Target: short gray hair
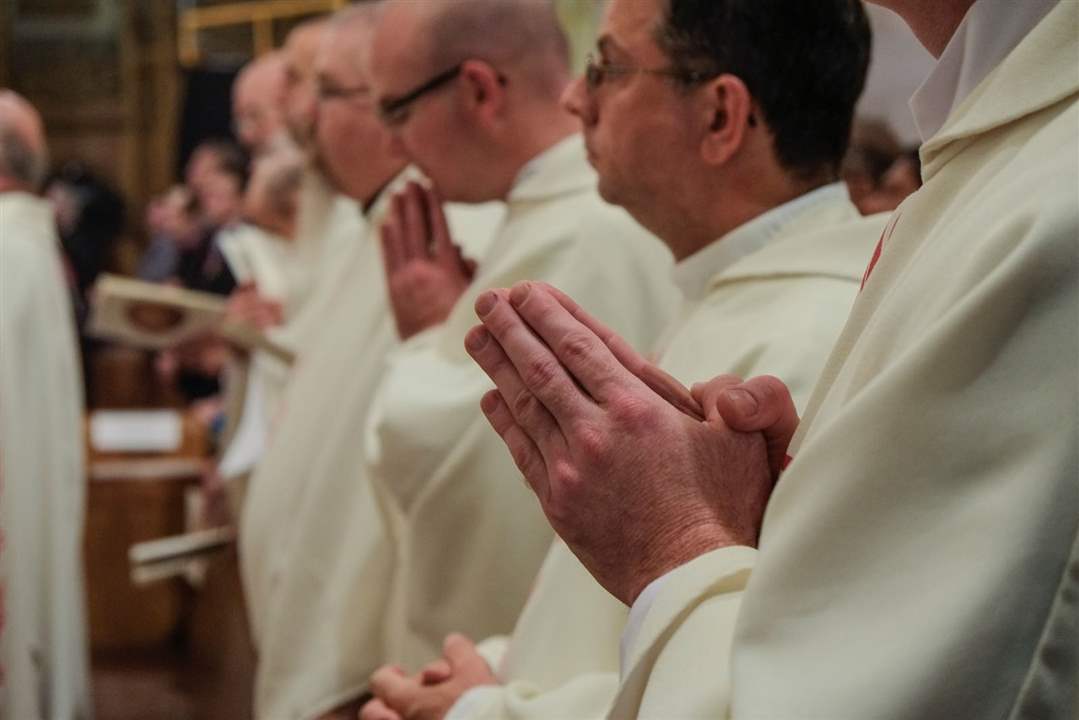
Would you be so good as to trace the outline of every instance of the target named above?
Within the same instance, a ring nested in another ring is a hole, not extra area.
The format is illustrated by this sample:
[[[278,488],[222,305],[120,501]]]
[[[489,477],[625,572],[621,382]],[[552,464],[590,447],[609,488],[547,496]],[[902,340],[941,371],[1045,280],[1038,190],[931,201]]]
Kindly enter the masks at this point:
[[[562,74],[569,74],[569,41],[559,20],[553,0],[442,0],[430,21],[427,54],[432,71],[443,71],[467,59],[483,59],[499,68],[506,63],[520,63],[535,90],[549,90],[552,97],[559,97],[564,86]],[[556,71],[557,78],[552,76],[552,68]]]
[[[0,127],[0,176],[8,177],[35,190],[39,189],[44,182],[48,171],[48,157],[44,150],[37,153],[24,137],[10,128]]]

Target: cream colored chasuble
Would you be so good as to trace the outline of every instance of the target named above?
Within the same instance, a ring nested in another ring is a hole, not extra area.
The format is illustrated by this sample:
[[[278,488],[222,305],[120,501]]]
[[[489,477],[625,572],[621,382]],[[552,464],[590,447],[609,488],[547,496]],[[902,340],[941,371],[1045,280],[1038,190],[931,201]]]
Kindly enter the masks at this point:
[[[249,253],[252,274],[261,295],[283,303],[284,325],[268,330],[268,334],[276,343],[298,355],[304,353],[313,336],[321,332],[342,283],[347,282],[352,266],[349,260],[365,230],[366,221],[356,201],[337,193],[317,170],[308,168],[302,181],[296,239],[292,242],[250,225],[242,226],[237,238]],[[224,454],[218,469],[227,478],[246,472],[255,444],[250,439],[265,435],[278,412],[290,375],[290,367],[280,359],[263,351],[255,351],[248,362],[236,365],[229,379],[231,426],[235,431],[227,433],[229,439],[240,438],[243,447]],[[503,212],[498,202],[471,206],[452,204],[446,207],[447,219],[467,256],[474,257],[485,251]],[[402,178],[423,179],[419,172],[410,168]],[[404,180],[399,179],[396,187],[402,187]]]
[[[477,638],[511,630],[551,540],[550,528],[501,442],[479,411],[480,397],[493,385],[462,349],[464,336],[477,321],[473,307],[477,295],[491,287],[507,287],[523,279],[544,280],[570,293],[638,346],[648,346],[669,320],[676,294],[666,275],[670,254],[622,211],[602,202],[595,189],[596,176],[587,164],[582,140],[576,135],[547,150],[526,167],[508,198],[506,219],[487,253],[480,259],[478,275],[445,324],[411,339],[392,354],[366,429],[368,474],[375,488],[383,520],[390,532],[394,568],[386,614],[375,623],[385,634],[384,660],[416,666],[439,655],[444,635],[459,630]],[[356,576],[357,589],[371,584],[369,578]],[[366,643],[383,640],[379,635],[368,635]]]
[[[769,373],[788,379],[797,404],[802,408],[848,316],[866,264],[886,218],[861,219],[843,185],[824,187],[757,217],[678,265],[674,273],[687,303],[684,311],[660,345],[660,365],[688,385],[726,372],[748,376]],[[619,639],[626,621],[627,608],[598,585],[560,539],[554,541],[504,654],[498,651],[495,637],[482,645],[504,685],[474,689],[453,708],[450,719],[483,718],[545,719],[550,718],[601,718],[608,712],[619,683]]]
[[[256,349],[246,356],[231,362],[226,374],[226,415],[229,421],[224,437],[225,450],[221,453],[217,468],[223,479],[230,480],[246,476],[264,450],[270,422],[277,412],[288,376],[289,366],[279,358],[263,350]],[[261,296],[282,304],[285,325],[294,317],[306,298],[302,297],[300,284],[304,279],[306,258],[300,253],[298,244],[252,224],[242,223],[226,232],[219,242],[223,247],[226,260],[238,282],[253,282]],[[280,334],[279,327],[270,334]]]
[[[339,196],[331,200],[308,188],[311,204],[305,218],[321,208],[330,213],[320,261],[320,285],[282,335],[299,343],[297,360],[289,376],[267,449],[255,472],[241,521],[241,559],[250,617],[259,655],[255,707],[260,718],[312,718],[358,695],[381,658],[381,645],[367,640],[378,633],[389,569],[381,525],[362,468],[362,429],[370,400],[383,370],[384,356],[397,341],[387,300],[378,231],[393,194],[422,175],[409,167],[389,184],[360,225],[351,213],[356,203]],[[446,209],[451,226],[468,234],[464,246],[473,253],[486,247],[493,220],[502,211],[495,203],[465,210],[453,205]],[[373,581],[356,590],[352,582],[359,575]]]
[[[666,576],[631,650],[630,668],[611,717],[826,717],[830,718],[1069,717],[1079,716],[1079,456],[1079,202],[1079,3],[1061,2],[956,109],[922,151],[925,186],[900,207],[805,415],[791,463],[768,506],[759,552],[734,547],[702,556]],[[733,620],[748,566],[753,566],[729,655],[721,631]]]
[[[362,601],[337,584],[361,568],[382,567],[388,559],[374,542],[350,543],[352,531],[378,534],[378,520],[367,485],[357,478],[362,458],[359,439],[367,406],[382,369],[383,358],[396,340],[387,303],[379,241],[375,229],[399,180],[383,193],[370,214],[371,222],[348,243],[327,247],[328,286],[319,290],[317,315],[299,333],[305,338],[290,378],[268,446],[251,479],[241,518],[241,569],[258,659],[256,683],[256,713],[259,718],[298,718],[311,716],[358,692],[371,668],[366,664],[355,665],[337,630],[342,617],[350,613],[350,605]]]
[[[82,383],[69,296],[65,286],[52,208],[48,203],[27,193],[0,193],[0,534],[0,589],[3,611],[0,620],[0,716],[15,720],[71,720],[91,717],[82,556],[86,487],[84,460]]]

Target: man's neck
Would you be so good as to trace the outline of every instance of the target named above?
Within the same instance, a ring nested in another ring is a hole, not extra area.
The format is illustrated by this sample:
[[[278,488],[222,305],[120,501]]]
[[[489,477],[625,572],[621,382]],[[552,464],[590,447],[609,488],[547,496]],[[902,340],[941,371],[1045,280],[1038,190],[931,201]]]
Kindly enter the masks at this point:
[[[32,193],[32,189],[25,184],[12,178],[0,176],[0,194],[20,192],[27,193]]]
[[[542,119],[534,118],[511,151],[513,161],[507,164],[506,180],[503,184],[501,199],[506,200],[524,169],[529,163],[561,142],[579,132],[579,125],[575,119],[560,111]]]
[[[360,202],[363,214],[367,216],[391,183],[401,174],[407,166],[407,162],[403,162],[395,166],[393,170],[385,175],[383,181],[378,186],[376,190],[365,198],[353,198]]]
[[[939,58],[955,33],[961,22],[976,0],[891,0],[883,2],[878,3],[891,8],[905,20],[919,41],[934,57]]]
[[[767,187],[763,183],[754,186],[752,194],[727,189],[718,191],[713,199],[720,198],[715,202],[702,202],[696,207],[711,210],[710,214],[693,218],[690,213],[683,213],[681,218],[673,218],[669,231],[659,234],[665,241],[677,262],[685,259],[767,212],[803,196],[833,181],[819,178],[811,181],[792,181]]]

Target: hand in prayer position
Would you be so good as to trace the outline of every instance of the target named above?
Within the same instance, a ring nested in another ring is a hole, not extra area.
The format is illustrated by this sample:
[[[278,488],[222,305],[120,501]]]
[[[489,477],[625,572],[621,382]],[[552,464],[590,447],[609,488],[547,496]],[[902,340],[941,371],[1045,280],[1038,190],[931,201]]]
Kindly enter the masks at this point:
[[[245,324],[262,331],[282,324],[284,320],[283,309],[281,303],[266,298],[260,295],[255,283],[247,283],[237,287],[229,297],[226,309],[225,321]]]
[[[760,379],[735,388],[735,377],[697,387],[696,397],[631,350],[628,345],[556,289],[537,283],[521,283],[512,289],[486,292],[477,299],[476,310],[483,324],[468,332],[465,348],[497,385],[482,399],[482,410],[509,448],[515,462],[537,495],[549,522],[604,588],[628,605],[654,579],[710,550],[733,545],[756,546],[765,506],[775,482],[769,452],[787,451],[779,436],[792,422],[771,393],[755,414],[739,410],[737,393],[728,398],[730,389],[763,394],[762,386],[788,400],[771,379]],[[736,415],[735,426],[751,432],[734,431],[723,418],[724,408]],[[779,415],[788,425],[776,425]]]
[[[722,375],[709,381],[695,384],[691,390],[691,394],[701,407],[706,420],[722,419],[729,428],[745,433],[760,432],[764,437],[773,480],[777,481],[788,460],[787,451],[799,422],[797,411],[789,390],[780,379],[770,376],[762,376],[743,382],[739,377],[732,375]]]
[[[371,676],[370,688],[375,698],[366,704],[360,714],[361,720],[441,720],[464,693],[474,687],[499,683],[483,658],[478,654],[472,641],[462,635],[454,634],[446,638],[443,648],[444,657],[430,664],[415,676],[409,676],[398,666],[384,666]]]
[[[399,336],[406,339],[444,321],[469,284],[476,265],[463,257],[458,246],[453,242],[440,200],[434,192],[413,181],[392,200],[393,207],[382,227],[381,233],[388,292]]]

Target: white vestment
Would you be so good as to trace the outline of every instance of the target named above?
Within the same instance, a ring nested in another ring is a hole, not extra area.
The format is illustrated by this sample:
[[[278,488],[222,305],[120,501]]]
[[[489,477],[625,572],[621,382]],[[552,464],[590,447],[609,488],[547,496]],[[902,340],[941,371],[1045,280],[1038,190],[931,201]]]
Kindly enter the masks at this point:
[[[1072,718],[1079,716],[1079,382],[1079,34],[1079,3],[1061,2],[954,110],[922,150],[925,186],[898,208],[884,236],[879,255],[803,417],[790,464],[768,505],[759,550],[729,547],[702,556],[664,577],[636,639],[613,717]],[[729,654],[721,631],[731,623],[745,586]]]
[[[385,562],[374,547],[352,548],[347,540],[352,525],[373,526],[378,522],[367,487],[357,482],[361,458],[359,438],[369,399],[381,371],[382,358],[395,341],[393,323],[387,303],[379,241],[373,230],[390,199],[387,191],[373,207],[369,223],[338,222],[324,242],[322,281],[303,311],[311,316],[296,319],[304,326],[285,326],[285,332],[302,340],[265,453],[250,480],[240,522],[241,571],[258,661],[254,698],[257,718],[302,718],[322,705],[326,710],[350,690],[340,679],[350,674],[344,650],[333,629],[333,616],[348,613],[348,593],[332,591],[343,566]],[[366,679],[367,667],[354,672],[356,682]]]
[[[288,375],[288,364],[265,350],[253,349],[249,356],[233,362],[226,377],[226,413],[230,422],[225,434],[226,447],[218,462],[218,472],[227,480],[247,475],[264,451],[270,423],[277,411]],[[254,283],[261,297],[280,303],[285,314],[284,323],[288,322],[302,306],[301,283],[306,281],[305,257],[298,251],[298,244],[252,224],[241,223],[223,233],[218,241],[231,270],[238,283]]]
[[[380,613],[359,613],[352,606],[381,608],[386,588],[373,584],[357,590],[349,582],[357,576],[384,578],[389,571],[381,527],[362,468],[362,433],[367,409],[383,368],[384,357],[397,340],[388,303],[378,230],[394,193],[421,175],[407,168],[385,188],[361,224],[349,209],[358,206],[339,196],[331,202],[307,188],[313,208],[329,208],[331,221],[311,228],[304,222],[305,233],[323,232],[318,285],[299,315],[276,336],[297,344],[297,353],[270,436],[269,444],[252,477],[242,513],[240,542],[243,577],[252,629],[259,656],[255,693],[258,718],[303,718],[315,716],[359,695],[379,657],[339,631],[345,623],[367,638],[377,629],[351,619],[355,614],[376,623]],[[492,204],[462,212],[459,205],[446,208],[451,226],[466,233],[460,238],[469,252],[482,251],[500,208]]]
[[[788,380],[798,407],[803,406],[848,316],[866,264],[885,222],[883,215],[861,220],[843,185],[829,185],[765,213],[680,263],[674,274],[686,300],[685,311],[659,346],[660,365],[687,384],[727,372],[745,377],[772,373]],[[597,583],[562,542],[555,540],[503,656],[495,664],[502,686],[485,686],[471,691],[453,708],[450,718],[512,718],[516,720],[555,718],[602,718],[610,708],[619,683],[618,641],[626,622],[627,608]],[[482,644],[486,655],[499,655],[491,639]]]
[[[52,208],[48,203],[27,193],[0,193],[0,534],[0,666],[0,716],[15,720],[66,720],[91,717],[82,553],[86,492],[84,465],[83,394],[70,298],[65,285]]]
[[[416,666],[439,655],[444,635],[457,630],[478,638],[511,630],[551,540],[550,528],[501,442],[478,409],[481,396],[493,386],[462,348],[466,332],[478,322],[473,308],[476,297],[491,287],[507,287],[526,279],[546,281],[570,293],[639,347],[648,347],[670,318],[677,295],[666,274],[671,255],[622,211],[601,201],[596,190],[596,175],[587,164],[582,140],[576,135],[543,152],[523,170],[507,200],[506,219],[488,252],[480,259],[478,275],[443,325],[416,336],[393,352],[369,418],[366,436],[368,471],[392,545],[393,572],[385,613],[375,624],[382,634],[364,637],[363,643],[385,642],[382,660]],[[357,588],[370,585],[372,577],[356,576]]]

